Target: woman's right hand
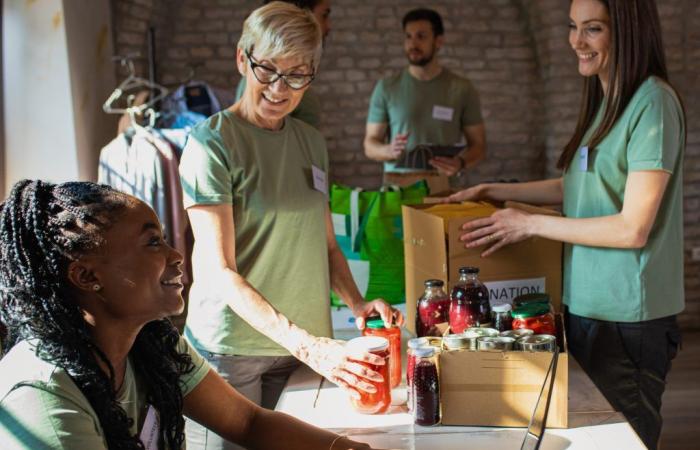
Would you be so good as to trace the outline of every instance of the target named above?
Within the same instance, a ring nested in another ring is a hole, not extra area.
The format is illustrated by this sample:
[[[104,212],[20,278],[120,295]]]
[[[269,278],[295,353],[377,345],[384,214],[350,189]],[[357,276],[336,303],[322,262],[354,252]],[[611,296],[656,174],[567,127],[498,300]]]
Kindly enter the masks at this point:
[[[485,199],[485,184],[480,184],[457,192],[445,198],[441,199],[441,203],[451,203],[469,201],[476,201]]]
[[[372,393],[376,392],[376,388],[370,382],[380,382],[384,379],[381,374],[368,368],[364,363],[375,365],[385,365],[385,360],[378,356],[365,352],[358,352],[348,348],[342,341],[322,337],[318,337],[310,344],[305,357],[299,358],[313,369],[327,379],[340,387],[355,398],[360,398],[360,391]]]

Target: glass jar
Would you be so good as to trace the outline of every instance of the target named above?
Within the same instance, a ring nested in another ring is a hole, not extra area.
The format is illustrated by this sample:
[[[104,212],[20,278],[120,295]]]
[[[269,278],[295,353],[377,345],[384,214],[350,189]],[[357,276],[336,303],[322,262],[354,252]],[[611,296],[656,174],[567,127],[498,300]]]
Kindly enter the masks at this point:
[[[491,307],[492,311],[492,326],[500,332],[506,331],[512,329],[512,317],[511,312],[512,308],[511,305],[506,303],[506,304],[495,305]]]
[[[523,306],[535,303],[550,305],[550,312],[554,312],[551,307],[550,296],[545,293],[531,293],[529,294],[525,294],[518,296],[513,299],[513,310]]]
[[[359,391],[360,395],[358,399],[351,397],[351,403],[356,411],[365,414],[378,414],[383,413],[388,409],[391,404],[391,389],[389,383],[389,341],[385,338],[377,336],[366,336],[351,339],[347,345],[357,351],[371,353],[384,359],[385,365],[376,365],[363,362],[357,362],[369,369],[377,372],[383,377],[383,381],[379,382],[371,381],[366,381],[374,386],[376,390],[373,394],[363,391]]]
[[[480,281],[477,276],[480,269],[473,267],[463,267],[459,269],[460,277],[457,283],[452,289],[450,298],[451,300],[449,316],[449,324],[452,333],[461,333],[467,328],[476,326],[479,327],[491,327],[491,311],[489,303],[489,295],[488,290]]]
[[[438,324],[449,322],[450,298],[444,290],[444,282],[441,280],[432,279],[424,281],[425,291],[423,295],[418,301],[417,305],[416,324],[416,333],[418,337],[429,336],[442,336],[437,327]]]
[[[363,336],[377,336],[386,338],[390,344],[389,353],[390,351],[390,360],[389,364],[390,370],[390,387],[393,388],[399,385],[401,381],[401,332],[398,326],[393,325],[389,328],[386,328],[382,318],[376,317],[371,317],[366,320],[366,325],[362,332]]]
[[[513,329],[529,329],[533,331],[535,335],[540,334],[556,335],[556,328],[554,315],[551,313],[549,304],[539,303],[531,303],[514,309],[512,313],[513,319],[512,325]]]
[[[425,347],[429,346],[428,338],[422,337],[420,338],[416,338],[410,339],[407,343],[407,365],[406,374],[407,396],[407,406],[410,412],[412,410],[411,393],[413,370],[415,366],[415,357],[414,350],[421,347]]]
[[[412,411],[415,424],[426,426],[437,425],[440,421],[440,399],[439,382],[435,350],[431,347],[421,347],[414,350],[416,360],[414,368],[412,389],[413,407]]]

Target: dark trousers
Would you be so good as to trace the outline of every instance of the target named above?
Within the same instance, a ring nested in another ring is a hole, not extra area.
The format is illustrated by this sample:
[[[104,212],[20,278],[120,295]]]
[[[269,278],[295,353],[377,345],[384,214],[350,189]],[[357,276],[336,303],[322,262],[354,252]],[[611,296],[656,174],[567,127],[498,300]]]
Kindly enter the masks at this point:
[[[653,450],[657,448],[662,425],[661,408],[662,395],[665,389],[666,377],[680,344],[681,338],[675,315],[649,321],[629,323],[601,321],[565,313],[568,349],[616,411],[622,412],[640,438],[649,449]]]

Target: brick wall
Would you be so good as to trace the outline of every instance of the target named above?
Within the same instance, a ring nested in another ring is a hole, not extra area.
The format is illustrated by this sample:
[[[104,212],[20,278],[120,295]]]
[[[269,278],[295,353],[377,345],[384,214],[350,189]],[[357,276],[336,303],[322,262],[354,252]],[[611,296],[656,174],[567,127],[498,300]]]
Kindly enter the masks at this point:
[[[568,45],[568,2],[560,0],[434,0],[429,4],[445,18],[446,42],[439,56],[444,65],[470,78],[480,93],[487,131],[489,157],[465,180],[470,183],[496,178],[515,178],[526,180],[558,175],[555,164],[561,149],[572,133],[579,107],[581,86],[574,57]],[[331,175],[334,180],[352,185],[371,187],[380,184],[381,165],[364,158],[362,147],[368,100],[375,81],[405,67],[400,19],[405,12],[424,3],[399,0],[332,0],[333,29],[326,46],[320,72],[313,88],[320,94],[323,109],[322,130],[327,139],[331,163]],[[218,88],[224,100],[231,99],[239,77],[234,62],[235,47],[244,17],[262,2],[247,0],[113,0],[116,48],[119,52],[136,51],[146,54],[145,31],[149,24],[156,27],[159,81],[168,84],[176,84],[187,77],[191,67],[196,68],[196,77]],[[685,164],[686,286],[688,308],[681,318],[684,327],[700,328],[700,263],[690,261],[691,248],[700,246],[700,103],[694,87],[700,84],[700,5],[694,0],[658,0],[671,77],[685,101],[688,121],[688,143]]]

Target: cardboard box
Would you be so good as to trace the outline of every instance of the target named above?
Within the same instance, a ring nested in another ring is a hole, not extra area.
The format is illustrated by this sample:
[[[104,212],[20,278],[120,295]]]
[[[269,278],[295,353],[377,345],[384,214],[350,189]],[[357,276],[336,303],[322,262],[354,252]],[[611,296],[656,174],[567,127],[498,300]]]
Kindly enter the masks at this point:
[[[409,186],[421,180],[426,180],[430,194],[448,191],[450,187],[448,177],[431,171],[427,171],[425,172],[409,172],[405,173],[391,172],[385,172],[383,185],[395,185],[401,187]]]
[[[440,279],[445,281],[448,292],[459,278],[458,269],[463,266],[475,266],[480,268],[479,278],[489,287],[491,304],[510,302],[517,295],[533,292],[545,292],[549,294],[556,312],[560,309],[562,284],[562,243],[535,237],[503,248],[485,259],[480,256],[485,247],[466,249],[459,238],[463,233],[461,227],[466,221],[489,216],[498,209],[492,205],[483,203],[437,204],[407,205],[402,207],[404,235],[407,327],[415,334],[416,303],[424,291],[424,281],[428,279]],[[518,208],[534,213],[558,215],[555,211],[507,201],[505,206]]]
[[[442,416],[442,425],[498,426],[511,427],[527,427],[540,392],[553,354],[546,352],[525,352],[521,351],[501,352],[455,351],[442,353],[439,358],[440,370],[440,385]],[[546,427],[563,428],[568,427],[568,357],[562,316],[557,314],[558,340],[561,344],[555,380]]]

